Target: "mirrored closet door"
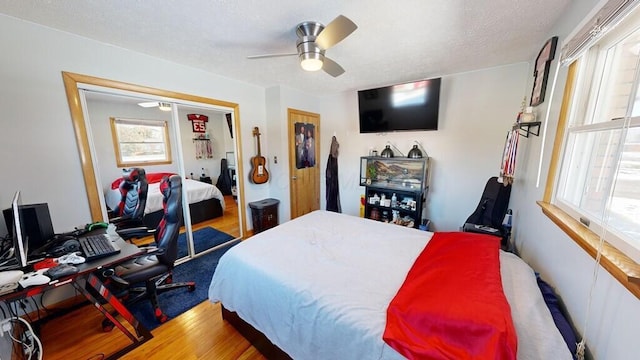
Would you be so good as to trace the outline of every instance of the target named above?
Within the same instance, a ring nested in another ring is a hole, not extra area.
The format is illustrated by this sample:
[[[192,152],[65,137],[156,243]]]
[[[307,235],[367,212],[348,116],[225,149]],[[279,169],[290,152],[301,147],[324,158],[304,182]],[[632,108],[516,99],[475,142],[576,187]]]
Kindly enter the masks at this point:
[[[160,98],[146,94],[132,94],[128,92],[91,86],[84,88],[79,86],[88,142],[91,154],[99,201],[106,221],[110,210],[116,209],[121,198],[119,186],[123,179],[123,169],[137,167],[144,168],[149,188],[145,208],[144,223],[153,229],[162,217],[162,196],[159,190],[159,183],[164,175],[177,174],[181,176],[183,185],[184,226],[179,239],[179,258],[191,257],[215,248],[229,241],[242,237],[242,214],[238,210],[238,201],[241,188],[235,181],[236,150],[239,146],[234,127],[234,109],[177,99]],[[139,244],[150,242],[152,238],[132,240]]]

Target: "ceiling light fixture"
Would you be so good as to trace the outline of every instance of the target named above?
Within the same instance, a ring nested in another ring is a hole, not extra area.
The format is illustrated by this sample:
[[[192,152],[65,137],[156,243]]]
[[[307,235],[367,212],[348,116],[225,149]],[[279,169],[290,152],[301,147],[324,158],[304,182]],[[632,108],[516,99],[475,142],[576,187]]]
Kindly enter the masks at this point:
[[[317,46],[315,42],[316,36],[303,36],[297,43],[297,47],[299,55],[300,64],[303,69],[307,71],[317,71],[322,69],[324,60],[324,51]]]
[[[323,63],[321,60],[317,59],[305,59],[301,61],[301,66],[304,70],[309,71],[317,71],[321,69],[322,69]]]
[[[171,104],[169,103],[163,102],[159,102],[158,105],[159,110],[164,111],[171,111]]]
[[[301,67],[306,71],[317,71],[323,68],[323,62],[322,57],[320,53],[305,53],[300,56],[301,61],[300,62]]]

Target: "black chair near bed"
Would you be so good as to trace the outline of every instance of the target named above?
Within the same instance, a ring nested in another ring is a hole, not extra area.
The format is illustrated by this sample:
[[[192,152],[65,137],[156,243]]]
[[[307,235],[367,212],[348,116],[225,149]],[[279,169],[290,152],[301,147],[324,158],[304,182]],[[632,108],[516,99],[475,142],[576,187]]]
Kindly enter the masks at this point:
[[[497,177],[491,177],[486,184],[479,203],[473,213],[466,220],[462,228],[463,231],[468,232],[481,233],[500,237],[502,240],[502,245],[506,247],[510,230],[510,226],[503,226],[503,222],[507,213],[511,189],[511,184],[504,184],[500,182]]]
[[[153,230],[148,228],[143,221],[145,207],[148,189],[148,183],[146,177],[146,171],[142,168],[132,168],[128,169],[123,169],[123,179],[119,186],[121,197],[118,207],[111,212],[109,222],[116,225],[116,231],[123,239],[127,240],[136,237],[143,237],[153,234]]]
[[[100,273],[105,279],[111,291],[126,304],[131,304],[146,299],[150,300],[154,310],[155,317],[162,323],[166,321],[167,317],[160,308],[158,301],[158,294],[168,291],[186,287],[190,292],[195,290],[195,282],[189,282],[173,283],[172,274],[174,263],[178,255],[178,238],[183,215],[182,206],[182,181],[179,175],[175,175],[164,178],[160,184],[160,189],[163,196],[163,218],[154,233],[156,247],[147,248],[143,255],[122,263],[111,269],[104,270]],[[106,318],[103,322],[103,329],[107,331],[113,329],[113,324]]]

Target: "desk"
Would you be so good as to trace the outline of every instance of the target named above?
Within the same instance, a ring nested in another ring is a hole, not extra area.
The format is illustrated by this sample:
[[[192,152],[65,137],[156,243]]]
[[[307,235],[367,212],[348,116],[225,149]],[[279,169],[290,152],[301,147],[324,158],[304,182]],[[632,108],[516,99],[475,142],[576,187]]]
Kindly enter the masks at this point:
[[[48,290],[67,284],[71,284],[123,333],[131,340],[131,344],[106,358],[107,359],[116,359],[138,346],[151,339],[152,335],[129,311],[104,285],[94,273],[97,270],[109,267],[141,254],[141,250],[136,245],[128,243],[117,236],[116,245],[120,247],[121,253],[77,265],[79,272],[53,281],[47,284],[34,286],[0,296],[0,301],[13,301],[30,297],[40,294]],[[114,310],[134,328],[136,334],[132,334],[126,327],[104,308],[105,303],[110,303]],[[82,280],[86,280],[83,287]]]

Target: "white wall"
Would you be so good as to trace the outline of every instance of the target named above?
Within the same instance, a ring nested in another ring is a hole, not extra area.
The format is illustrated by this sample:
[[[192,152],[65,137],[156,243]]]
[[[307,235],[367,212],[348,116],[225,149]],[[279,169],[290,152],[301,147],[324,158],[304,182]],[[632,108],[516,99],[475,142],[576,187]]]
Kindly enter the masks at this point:
[[[321,159],[326,148],[323,143],[328,136],[324,128],[325,120],[322,110],[320,99],[300,91],[282,86],[277,86],[266,89],[267,107],[267,126],[266,130],[267,140],[267,146],[263,148],[263,156],[268,157],[268,168],[270,172],[269,189],[269,196],[280,200],[279,211],[279,222],[288,221],[291,217],[289,177],[288,132],[288,114],[287,109],[291,108],[320,114],[320,148],[315,151],[322,161],[320,165],[321,183],[321,189],[324,185],[324,169],[326,165],[326,159]],[[325,208],[324,204],[321,198],[321,209]],[[274,156],[278,158],[277,165],[274,160]]]
[[[552,285],[560,295],[580,333],[584,335],[584,326],[595,261],[542,213],[535,201],[542,199],[543,195],[567,72],[567,68],[560,68],[554,94],[551,93],[559,55],[552,64],[546,101],[535,109],[538,116],[548,127],[546,140],[542,136],[528,138],[528,148],[519,154],[517,161],[516,178],[512,192],[511,205],[514,211],[514,234],[516,245],[522,257]],[[607,272],[600,268],[593,294],[588,328],[586,333],[587,345],[595,359],[636,359],[640,351],[640,344],[637,340],[637,326],[640,322],[640,301]],[[596,4],[597,0],[573,1],[550,36],[559,35],[558,52],[567,36]],[[540,186],[536,186],[541,150],[544,149]],[[527,86],[530,92],[532,77]],[[537,51],[532,57],[532,63],[537,55]],[[528,73],[534,73],[532,67]],[[546,118],[547,110],[551,114]]]
[[[443,76],[441,93],[439,131],[407,132],[380,134],[359,134],[357,90],[316,99],[296,90],[284,87],[273,87],[266,90],[267,106],[268,164],[271,172],[270,187],[270,196],[280,199],[280,221],[290,220],[287,126],[287,107],[320,114],[320,147],[317,151],[320,160],[321,178],[321,209],[326,207],[325,171],[331,138],[335,134],[339,143],[339,173],[340,195],[343,212],[352,215],[359,215],[360,195],[364,193],[364,188],[359,185],[359,158],[368,154],[370,147],[380,152],[389,140],[406,155],[416,139],[424,146],[432,160],[431,188],[427,200],[426,214],[432,221],[433,229],[444,231],[457,230],[476,207],[487,179],[499,173],[499,165],[506,134],[515,120],[523,98],[528,75],[528,63],[520,63],[511,65],[452,75]],[[278,164],[274,164],[274,155],[279,158]]]
[[[14,191],[20,189],[25,203],[48,202],[55,230],[60,233],[91,221],[80,162],[61,74],[62,70],[238,103],[240,107],[245,168],[250,168],[248,155],[253,154],[251,128],[265,125],[265,89],[191,68],[36,25],[0,14],[0,47],[3,51],[0,60],[0,106],[2,110],[0,138],[0,182],[4,190],[0,191],[0,207],[8,207]],[[264,188],[245,182],[246,201],[258,200],[269,193]]]
[[[528,73],[528,63],[520,63],[511,65],[446,76],[442,77],[439,126],[438,131],[404,132],[381,134],[359,134],[357,95],[354,91],[322,99],[321,124],[322,128],[321,149],[320,155],[324,172],[331,139],[334,131],[340,144],[339,165],[339,182],[343,212],[355,215],[359,214],[360,195],[364,193],[364,187],[359,186],[359,157],[367,155],[371,147],[380,153],[389,140],[406,156],[416,140],[422,144],[431,158],[431,186],[427,197],[426,214],[432,221],[432,230],[446,231],[457,230],[475,209],[487,179],[498,175],[501,156],[505,138],[520,109]],[[322,208],[325,204],[324,174],[323,173]]]
[[[201,175],[204,167],[204,174],[211,177],[213,184],[215,185],[221,169],[221,159],[226,157],[227,146],[233,151],[233,141],[230,135],[224,114],[218,113],[204,109],[186,109],[182,106],[178,106],[178,118],[180,129],[181,140],[183,149],[185,170],[188,177],[192,173],[197,180]],[[200,133],[193,133],[191,121],[187,121],[187,114],[196,113],[208,116],[208,121],[206,124],[206,131],[209,135],[211,141],[213,158],[196,158],[196,144],[194,139]]]

